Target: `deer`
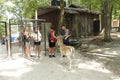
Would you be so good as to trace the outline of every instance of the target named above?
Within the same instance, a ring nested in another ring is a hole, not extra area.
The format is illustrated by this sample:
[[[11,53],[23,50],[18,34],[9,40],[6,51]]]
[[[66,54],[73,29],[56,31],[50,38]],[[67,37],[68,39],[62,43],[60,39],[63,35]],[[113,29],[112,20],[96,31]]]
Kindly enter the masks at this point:
[[[64,44],[63,43],[63,37],[62,36],[58,36],[57,39],[60,52],[61,56],[61,58],[66,57],[69,61],[69,71],[71,69],[72,59],[70,58],[74,57],[75,52],[75,48],[72,46],[68,46]]]

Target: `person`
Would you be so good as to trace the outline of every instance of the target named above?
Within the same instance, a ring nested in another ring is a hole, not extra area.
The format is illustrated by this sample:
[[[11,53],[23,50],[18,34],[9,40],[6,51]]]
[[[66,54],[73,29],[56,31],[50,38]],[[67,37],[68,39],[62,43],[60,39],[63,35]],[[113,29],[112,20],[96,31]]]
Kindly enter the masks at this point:
[[[30,35],[28,31],[28,28],[26,27],[24,27],[22,34],[23,44],[25,56],[28,58],[30,58]]]
[[[3,45],[5,45],[6,40],[4,34],[1,39],[2,46]]]
[[[57,39],[55,35],[55,31],[53,27],[50,27],[50,30],[48,36],[49,48],[49,56],[50,58],[55,57],[55,46]]]
[[[34,43],[34,46],[35,52],[38,57],[39,59],[40,57],[40,46],[42,38],[40,31],[37,29],[39,28],[35,28],[34,34],[32,35]]]
[[[61,31],[60,32],[63,37],[63,44],[68,45],[69,45],[69,38],[70,36],[69,31],[63,24]]]

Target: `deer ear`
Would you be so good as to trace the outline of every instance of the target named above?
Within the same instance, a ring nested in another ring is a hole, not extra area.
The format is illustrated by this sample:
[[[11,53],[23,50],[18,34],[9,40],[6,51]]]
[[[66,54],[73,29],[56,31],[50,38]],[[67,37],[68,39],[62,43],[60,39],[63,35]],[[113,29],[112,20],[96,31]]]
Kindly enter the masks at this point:
[[[60,38],[63,38],[63,36],[60,36]]]
[[[59,38],[61,36],[59,35],[56,37]]]
[[[62,37],[62,35],[58,36],[61,37]]]

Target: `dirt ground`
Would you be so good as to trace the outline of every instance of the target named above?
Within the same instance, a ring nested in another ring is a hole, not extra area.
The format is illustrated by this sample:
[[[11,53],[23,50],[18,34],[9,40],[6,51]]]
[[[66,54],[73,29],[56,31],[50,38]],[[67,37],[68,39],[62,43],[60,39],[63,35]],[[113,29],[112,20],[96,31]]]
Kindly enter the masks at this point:
[[[112,33],[112,37],[113,41],[111,42],[103,42],[101,36],[99,36],[91,38],[87,38],[83,40],[83,44],[82,45],[80,48],[76,49],[76,53],[74,58],[72,60],[72,69],[70,70],[68,70],[69,65],[67,64],[68,60],[64,58],[65,63],[63,64],[62,65],[59,51],[56,51],[56,57],[54,58],[49,58],[47,54],[47,56],[44,56],[44,51],[40,52],[42,53],[42,58],[39,59],[34,57],[34,56],[29,59],[24,58],[22,54],[18,52],[14,53],[13,55],[13,59],[11,60],[6,60],[5,57],[0,58],[0,80],[120,80],[120,39],[120,33]],[[34,55],[34,52],[32,52],[32,55]],[[3,53],[1,52],[0,52],[1,55]]]
[[[97,62],[102,64],[103,65],[103,69],[107,69],[109,71],[114,75],[111,76],[113,76],[115,80],[120,80],[120,33],[113,33],[111,34],[113,41],[109,42],[104,42],[101,36],[98,36],[89,40],[88,43],[90,47],[92,44],[92,48],[88,47],[86,49],[82,49],[81,52],[82,52],[82,56],[86,57],[91,60],[93,60]],[[115,75],[117,78],[115,79]]]

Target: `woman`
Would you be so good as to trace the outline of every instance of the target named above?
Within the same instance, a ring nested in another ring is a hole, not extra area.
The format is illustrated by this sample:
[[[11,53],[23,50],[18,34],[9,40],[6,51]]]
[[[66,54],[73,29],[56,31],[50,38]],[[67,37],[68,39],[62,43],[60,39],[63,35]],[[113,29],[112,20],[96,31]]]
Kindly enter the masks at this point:
[[[40,57],[40,46],[42,37],[41,34],[37,28],[36,27],[34,34],[32,36],[34,41],[34,45],[36,54],[38,57],[39,59]]]
[[[23,38],[24,50],[24,52],[27,58],[30,58],[30,36],[28,30],[28,28],[26,26],[23,30],[22,36]]]
[[[51,27],[49,33],[48,37],[49,45],[49,57],[52,58],[50,57],[55,57],[55,45],[57,40],[55,35],[55,31],[54,31],[53,27]]]

